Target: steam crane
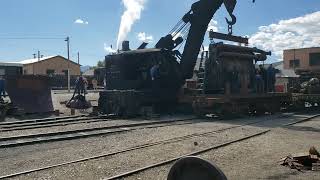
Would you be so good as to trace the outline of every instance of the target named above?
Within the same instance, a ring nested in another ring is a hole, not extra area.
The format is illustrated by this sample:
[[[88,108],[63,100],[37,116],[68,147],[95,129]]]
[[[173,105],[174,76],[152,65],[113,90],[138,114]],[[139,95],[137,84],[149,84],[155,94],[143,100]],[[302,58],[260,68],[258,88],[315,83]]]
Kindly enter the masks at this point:
[[[190,11],[186,13],[177,25],[171,30],[169,34],[161,38],[156,44],[155,48],[144,49],[145,44],[141,46],[136,50],[130,50],[128,42],[123,42],[123,50],[116,54],[109,55],[105,57],[106,67],[106,91],[100,92],[99,105],[100,111],[105,114],[114,114],[126,116],[133,116],[141,112],[142,107],[150,107],[150,105],[155,103],[162,104],[166,107],[176,102],[178,93],[186,80],[192,77],[197,58],[209,24],[217,10],[224,4],[232,20],[226,19],[228,25],[230,35],[232,32],[232,27],[236,22],[236,17],[232,14],[236,4],[236,0],[199,0],[192,5]],[[155,63],[160,63],[161,78],[157,83],[157,93],[153,92],[153,88],[150,71]],[[183,45],[185,39],[185,46],[182,54],[176,49]]]

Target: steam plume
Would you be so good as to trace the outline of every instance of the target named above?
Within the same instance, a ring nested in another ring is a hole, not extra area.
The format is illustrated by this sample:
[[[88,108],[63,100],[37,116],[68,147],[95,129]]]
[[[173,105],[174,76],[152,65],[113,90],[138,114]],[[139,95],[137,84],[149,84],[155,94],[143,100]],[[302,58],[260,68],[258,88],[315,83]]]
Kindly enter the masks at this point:
[[[144,8],[145,2],[148,0],[122,0],[122,2],[125,8],[125,10],[122,16],[119,30],[117,43],[117,47],[119,50],[119,46],[122,41],[125,40],[128,34],[131,30],[132,26],[136,21],[140,19],[141,15],[141,13]]]

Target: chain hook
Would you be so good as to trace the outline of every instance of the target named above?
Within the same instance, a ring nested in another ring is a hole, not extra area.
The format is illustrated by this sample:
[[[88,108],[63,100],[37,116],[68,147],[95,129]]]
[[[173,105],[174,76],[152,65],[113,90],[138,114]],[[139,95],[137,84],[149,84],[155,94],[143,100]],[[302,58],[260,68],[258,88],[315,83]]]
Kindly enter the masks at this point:
[[[228,25],[228,34],[231,35],[233,34],[233,25],[229,24]]]

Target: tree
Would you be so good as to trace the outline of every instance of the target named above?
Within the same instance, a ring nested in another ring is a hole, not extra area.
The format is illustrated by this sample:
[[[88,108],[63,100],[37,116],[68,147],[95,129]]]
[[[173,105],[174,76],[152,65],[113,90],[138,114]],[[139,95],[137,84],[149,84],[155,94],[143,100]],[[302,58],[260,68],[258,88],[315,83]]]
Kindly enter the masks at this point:
[[[97,66],[98,67],[104,67],[105,66],[104,61],[98,61]]]

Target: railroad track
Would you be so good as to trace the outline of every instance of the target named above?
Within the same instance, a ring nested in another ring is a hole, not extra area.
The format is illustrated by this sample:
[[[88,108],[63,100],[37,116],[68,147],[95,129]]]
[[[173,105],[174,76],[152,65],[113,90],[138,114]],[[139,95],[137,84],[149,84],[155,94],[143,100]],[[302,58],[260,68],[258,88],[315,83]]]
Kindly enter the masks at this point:
[[[145,166],[141,168],[125,172],[108,178],[104,178],[104,180],[111,180],[122,179],[126,177],[134,175],[147,170],[150,169],[166,165],[174,162],[184,157],[190,156],[194,156],[205,153],[209,151],[214,150],[243,141],[256,137],[263,135],[271,131],[272,130],[268,129],[248,136],[231,141],[226,142],[221,144],[212,146],[201,150],[196,151],[180,156],[175,157],[167,160],[152,164]],[[305,118],[305,119],[290,123],[282,125],[284,127],[290,126],[301,123],[309,121],[315,118],[320,116],[320,114],[309,117]],[[255,123],[249,123],[248,125],[258,124],[260,122]],[[242,127],[246,125],[241,125],[238,127]],[[259,121],[261,122],[265,122],[263,121]]]
[[[146,148],[158,145],[162,145],[181,141],[197,137],[208,136],[229,130],[257,124],[264,122],[274,120],[272,119],[266,119],[268,120],[263,120],[236,125],[231,127],[219,129],[218,130],[210,131],[202,133],[196,133],[188,135],[169,139],[140,145],[113,152],[108,153],[90,157],[66,162],[59,164],[52,165],[29,170],[15,173],[3,176],[0,177],[0,179],[10,178],[37,172],[54,168],[88,161],[107,157],[128,152]],[[204,149],[186,154],[182,156],[178,156],[174,158],[164,161],[153,164],[134,170],[130,171],[111,177],[104,179],[109,180],[124,178],[136,174],[149,169],[165,165],[173,162],[183,157],[187,156],[198,155],[203,153],[230,145],[236,143],[250,139],[264,134],[269,132],[271,130],[266,130],[255,134],[242,138],[232,141],[227,142]],[[315,115],[313,116],[304,118],[303,120],[296,121],[292,123],[285,124],[282,126],[289,126],[300,123],[312,120],[320,115]],[[281,116],[278,118],[285,118],[289,116]]]
[[[83,124],[108,121],[111,120],[106,117],[108,116],[95,116],[93,117],[69,117],[57,119],[47,119],[31,120],[26,122],[24,121],[19,122],[11,124],[0,124],[0,132],[4,132],[22,130],[29,130],[34,129],[51,127],[64,126],[78,124]]]
[[[42,122],[55,120],[66,119],[75,118],[84,117],[88,117],[85,115],[79,115],[77,116],[69,116],[55,117],[45,118],[37,119],[33,119],[18,121],[1,122],[0,125],[0,126],[5,125],[10,125],[25,124],[27,123]]]
[[[194,118],[190,118],[188,119],[171,120],[165,121],[157,121],[141,123],[134,123],[122,125],[107,126],[103,127],[93,128],[88,128],[76,130],[63,131],[48,133],[41,133],[28,135],[24,135],[7,137],[0,138],[0,148],[6,148],[26,145],[43,143],[60,141],[67,140],[83,138],[91,137],[95,136],[108,135],[136,130],[141,129],[154,128],[170,126],[178,125],[182,125],[194,123]]]

